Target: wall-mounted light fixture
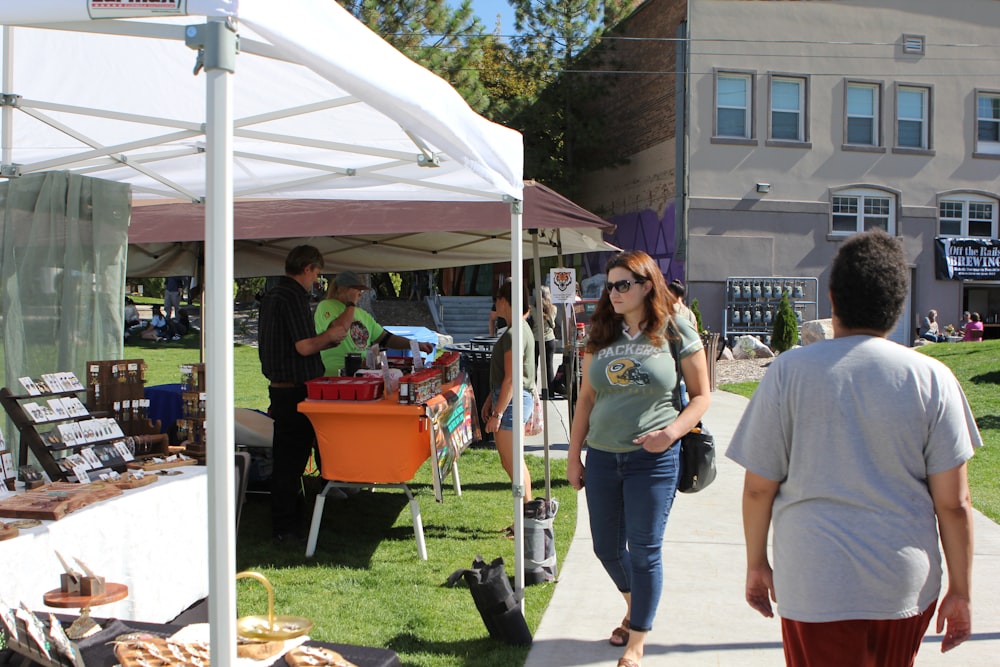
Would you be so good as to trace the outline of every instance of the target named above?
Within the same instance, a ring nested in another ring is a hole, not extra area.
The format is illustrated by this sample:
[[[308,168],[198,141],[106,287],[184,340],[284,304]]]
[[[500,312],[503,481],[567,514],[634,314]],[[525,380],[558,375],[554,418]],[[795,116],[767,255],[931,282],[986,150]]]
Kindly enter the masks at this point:
[[[765,194],[769,192],[771,187],[770,183],[756,183],[756,190],[758,193]]]

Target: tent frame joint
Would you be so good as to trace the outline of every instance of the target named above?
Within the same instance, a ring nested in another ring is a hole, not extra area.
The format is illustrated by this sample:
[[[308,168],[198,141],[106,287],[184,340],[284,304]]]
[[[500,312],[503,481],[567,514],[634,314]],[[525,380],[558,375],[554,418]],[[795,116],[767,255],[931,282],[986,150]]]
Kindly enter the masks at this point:
[[[190,48],[197,51],[196,61],[193,74],[197,75],[203,68],[207,71],[220,70],[235,74],[235,57],[239,52],[239,37],[236,32],[235,24],[228,18],[224,21],[210,21],[206,23],[190,25],[185,28],[185,44]]]
[[[440,157],[438,154],[420,153],[417,157],[417,162],[420,167],[440,167]]]
[[[522,483],[517,485],[512,485],[512,497],[517,498],[523,498],[525,495],[525,487]]]
[[[22,176],[22,168],[20,164],[6,164],[0,165],[0,177],[9,178],[16,178]]]
[[[16,108],[20,106],[21,95],[9,93],[0,94],[0,106],[5,107],[11,107]]]
[[[510,204],[512,214],[523,214],[523,200],[515,198],[509,195],[503,195],[503,201]]]

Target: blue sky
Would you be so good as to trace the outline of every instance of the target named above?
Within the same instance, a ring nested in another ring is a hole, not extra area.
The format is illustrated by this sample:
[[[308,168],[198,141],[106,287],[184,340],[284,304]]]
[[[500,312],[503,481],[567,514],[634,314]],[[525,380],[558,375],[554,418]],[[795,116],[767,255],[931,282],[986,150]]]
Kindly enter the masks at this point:
[[[476,14],[481,20],[487,31],[491,33],[493,32],[497,14],[501,14],[502,18],[502,23],[501,34],[508,35],[513,33],[514,25],[513,10],[506,0],[474,0],[473,5]]]

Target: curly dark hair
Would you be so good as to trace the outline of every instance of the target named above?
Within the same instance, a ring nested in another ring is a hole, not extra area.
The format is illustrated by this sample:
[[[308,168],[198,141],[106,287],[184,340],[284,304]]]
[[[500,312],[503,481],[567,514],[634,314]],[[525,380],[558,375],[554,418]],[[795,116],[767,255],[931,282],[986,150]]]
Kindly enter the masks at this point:
[[[612,268],[623,268],[631,272],[635,279],[643,282],[647,281],[652,283],[652,288],[645,298],[645,315],[642,322],[643,331],[653,344],[658,346],[664,343],[667,326],[673,319],[674,307],[678,299],[670,292],[656,263],[648,254],[640,250],[627,250],[612,256],[606,264],[605,272],[609,273]],[[623,317],[616,313],[610,301],[610,293],[605,288],[590,319],[589,335],[586,351],[593,354],[610,344],[621,335]]]
[[[902,313],[909,289],[909,270],[901,241],[879,229],[855,235],[845,241],[833,260],[829,285],[831,298],[836,316],[846,328],[887,332],[891,331]]]

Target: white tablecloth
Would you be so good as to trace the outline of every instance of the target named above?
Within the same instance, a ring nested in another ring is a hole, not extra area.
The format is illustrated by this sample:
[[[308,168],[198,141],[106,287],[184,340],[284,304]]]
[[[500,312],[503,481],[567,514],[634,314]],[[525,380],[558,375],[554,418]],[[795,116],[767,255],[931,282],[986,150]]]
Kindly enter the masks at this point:
[[[188,466],[178,468],[183,474],[159,479],[148,486],[125,491],[121,496],[89,506],[55,521],[43,521],[41,526],[21,530],[16,538],[0,542],[0,599],[14,607],[22,601],[31,609],[46,610],[42,600],[44,593],[59,588],[60,574],[64,571],[56,555],[56,549],[68,560],[79,558],[107,581],[128,585],[129,595],[124,601],[93,608],[93,616],[159,622],[167,622],[208,593],[208,522],[207,468]]]

